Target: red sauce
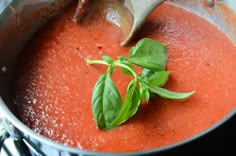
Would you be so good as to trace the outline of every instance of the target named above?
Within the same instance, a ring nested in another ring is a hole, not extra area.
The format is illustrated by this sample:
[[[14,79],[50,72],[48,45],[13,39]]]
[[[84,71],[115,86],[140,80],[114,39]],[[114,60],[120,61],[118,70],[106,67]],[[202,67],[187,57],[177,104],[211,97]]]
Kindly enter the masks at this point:
[[[86,65],[86,59],[101,59],[102,55],[109,55],[115,58],[119,55],[127,56],[130,48],[124,48],[119,46],[121,35],[119,28],[98,18],[86,26],[75,24],[72,20],[75,8],[70,8],[51,22],[35,36],[21,59],[15,85],[15,98],[22,121],[36,132],[62,144],[93,151],[122,152],[146,150],[171,144],[188,138],[201,132],[216,123],[236,107],[236,60],[236,48],[230,40],[219,29],[205,20],[183,9],[168,4],[164,4],[152,13],[142,29],[139,38],[148,37],[162,42],[170,47],[167,53],[169,58],[167,68],[171,73],[170,79],[165,87],[173,91],[189,91],[196,90],[195,94],[186,100],[178,101],[167,100],[159,98],[152,99],[149,104],[143,104],[136,115],[129,121],[115,129],[107,131],[102,131],[97,128],[91,112],[91,96],[93,87],[99,76],[105,71],[106,67],[99,65]],[[119,73],[113,77],[120,90],[124,95],[129,78]]]

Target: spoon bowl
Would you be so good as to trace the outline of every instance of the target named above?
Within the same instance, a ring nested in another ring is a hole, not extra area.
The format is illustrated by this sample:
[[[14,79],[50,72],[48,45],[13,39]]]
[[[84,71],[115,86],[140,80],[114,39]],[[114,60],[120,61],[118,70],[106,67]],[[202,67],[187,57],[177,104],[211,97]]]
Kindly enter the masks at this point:
[[[85,0],[83,1],[79,1],[75,16],[75,21],[78,23],[83,23],[83,21],[92,21],[95,17],[95,19],[100,17],[98,17],[93,16],[97,13],[102,16],[108,21],[118,26],[122,30],[124,38],[122,42],[121,41],[121,46],[125,46],[130,42],[137,32],[141,27],[145,21],[147,17],[153,10],[167,0],[115,0],[117,1],[111,0],[105,0],[93,1]]]
[[[145,20],[147,17],[153,10],[167,0],[125,0],[124,3],[124,5],[129,11],[132,16],[133,20],[132,20],[133,22],[128,24],[128,30],[131,30],[126,32],[125,33],[126,38],[122,41],[121,46],[124,46],[128,44],[132,39],[135,35],[137,31],[138,31],[145,21]]]

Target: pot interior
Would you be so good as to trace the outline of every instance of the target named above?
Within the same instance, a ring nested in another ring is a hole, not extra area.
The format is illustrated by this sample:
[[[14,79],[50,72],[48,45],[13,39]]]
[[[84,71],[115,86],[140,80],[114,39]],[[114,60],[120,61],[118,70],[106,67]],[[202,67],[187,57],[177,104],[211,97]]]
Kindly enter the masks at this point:
[[[31,3],[27,1],[15,1],[11,2],[9,6],[0,14],[0,60],[0,97],[2,98],[1,107],[7,106],[11,112],[6,109],[2,109],[1,111],[7,118],[10,122],[23,132],[27,132],[27,134],[34,135],[34,132],[31,132],[27,127],[22,124],[19,124],[19,120],[13,116],[13,114],[17,117],[17,112],[15,108],[15,104],[12,95],[12,81],[14,80],[15,76],[16,63],[22,51],[29,41],[33,36],[37,30],[53,17],[59,13],[67,6],[69,1],[65,0],[51,0],[46,2],[45,1],[41,1],[37,3]],[[168,2],[186,9],[206,19],[215,25],[225,33],[235,45],[236,43],[236,4],[235,0],[228,0],[217,2],[216,7],[210,7],[206,6],[205,1],[199,0],[195,1],[179,0],[172,0]],[[49,141],[44,138],[40,136],[35,135],[37,139]],[[233,12],[229,13],[229,8]],[[232,110],[233,115],[236,111]]]

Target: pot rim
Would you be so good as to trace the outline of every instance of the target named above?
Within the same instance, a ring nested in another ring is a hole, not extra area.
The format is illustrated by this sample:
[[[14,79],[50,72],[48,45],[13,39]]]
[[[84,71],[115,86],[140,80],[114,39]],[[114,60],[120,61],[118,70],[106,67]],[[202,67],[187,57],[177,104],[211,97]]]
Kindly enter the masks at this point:
[[[169,145],[163,146],[156,148],[148,150],[134,152],[114,153],[109,152],[109,153],[102,152],[98,152],[80,149],[78,149],[58,143],[51,140],[50,139],[38,134],[22,123],[19,119],[15,117],[11,111],[8,108],[3,101],[1,97],[0,98],[0,114],[3,116],[12,124],[19,130],[25,134],[28,135],[27,137],[33,138],[45,144],[56,148],[62,150],[68,151],[73,153],[86,154],[84,155],[109,156],[116,155],[123,156],[127,155],[127,154],[132,156],[141,155],[151,154],[155,153],[155,154],[176,148],[191,142],[204,136],[208,134],[222,125],[235,115],[236,115],[236,107],[231,111],[224,117],[213,125],[207,129],[188,138]]]

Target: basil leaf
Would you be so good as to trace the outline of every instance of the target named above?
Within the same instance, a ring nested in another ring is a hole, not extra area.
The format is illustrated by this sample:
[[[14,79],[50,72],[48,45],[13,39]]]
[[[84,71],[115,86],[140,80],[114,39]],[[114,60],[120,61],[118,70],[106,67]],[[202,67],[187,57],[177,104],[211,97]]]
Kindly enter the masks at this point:
[[[192,93],[193,95],[195,91],[190,92],[186,93],[182,93],[170,91],[166,89],[155,86],[148,86],[149,90],[153,93],[157,94],[161,97],[169,99],[183,99],[188,97],[192,95]]]
[[[132,75],[132,72],[129,70],[125,68],[121,67],[120,67],[122,71],[125,75],[130,75],[128,76]],[[129,64],[124,63],[123,64],[127,66],[134,71],[134,68],[131,64],[127,63]]]
[[[129,63],[128,59],[127,59],[122,56],[120,56],[118,57],[121,63],[127,66],[133,70],[134,72],[134,66],[133,68],[132,64]],[[120,67],[123,73],[127,75],[132,75],[132,74],[128,69],[121,67]]]
[[[139,83],[140,87],[140,93],[141,99],[145,99],[148,104],[150,97],[150,92],[146,84],[144,83]]]
[[[92,97],[92,109],[93,115],[97,124],[97,126],[101,129],[109,129],[113,128],[111,124],[114,119],[118,116],[122,106],[122,99],[114,83],[111,78],[109,73],[104,73],[106,74],[101,75],[99,79],[94,88],[94,89]]]
[[[150,76],[154,74],[156,72],[145,68],[144,68],[141,74],[141,77],[145,78]]]
[[[146,38],[141,40],[140,40],[135,47],[131,48],[130,52],[130,56],[128,58],[129,61],[141,67],[149,69],[155,71],[161,71],[165,70],[166,63],[167,61],[167,57],[165,52],[167,48],[167,47],[159,42],[156,41],[151,39]]]
[[[154,71],[143,70],[143,72],[141,76],[142,77],[144,77],[145,82],[149,84],[149,85],[161,87],[160,86],[166,85],[165,84],[168,80],[168,79],[170,72],[166,71],[152,72]]]
[[[118,56],[118,60],[119,58],[120,62],[125,63],[129,63],[128,59],[122,56]]]
[[[113,73],[115,71],[115,67],[113,63],[115,61],[110,57],[105,55],[105,56],[102,57],[105,62],[109,64],[109,70],[108,68],[109,73]]]
[[[115,61],[109,56],[105,56],[107,55],[103,56],[102,55],[103,60],[109,64],[111,64]]]
[[[136,113],[141,102],[140,97],[140,93],[135,80],[132,80],[129,85],[127,90],[127,94],[125,98],[124,103],[119,114],[116,119],[112,122],[112,124],[114,127],[119,125],[125,122],[126,121]]]
[[[121,67],[122,72],[124,73],[125,75],[132,75],[132,73],[128,69]],[[126,65],[129,66],[131,69],[134,70],[134,67],[131,64],[125,64]],[[123,63],[124,64],[124,63]]]

